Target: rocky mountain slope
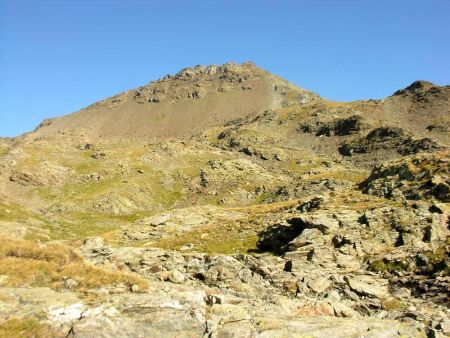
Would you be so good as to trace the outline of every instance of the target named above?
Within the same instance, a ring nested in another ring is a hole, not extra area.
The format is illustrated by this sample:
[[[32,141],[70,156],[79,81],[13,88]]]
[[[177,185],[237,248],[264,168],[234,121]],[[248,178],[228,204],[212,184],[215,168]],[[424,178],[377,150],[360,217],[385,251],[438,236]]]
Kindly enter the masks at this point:
[[[78,112],[57,119],[44,121],[38,134],[44,134],[73,129],[84,129],[90,136],[121,137],[137,137],[162,138],[186,136],[209,127],[226,122],[228,120],[277,108],[288,102],[309,102],[319,99],[317,95],[305,90],[299,89],[281,78],[274,76],[250,63],[240,64],[227,64],[220,66],[198,66],[184,69],[174,75],[170,75],[134,90],[128,91],[96,103]]]
[[[149,336],[172,337],[383,337],[404,336],[443,337],[450,334],[449,290],[450,286],[450,193],[449,87],[418,81],[382,100],[331,102],[248,63],[191,68],[94,104],[74,114],[44,121],[36,130],[13,139],[0,138],[0,337],[144,337]]]

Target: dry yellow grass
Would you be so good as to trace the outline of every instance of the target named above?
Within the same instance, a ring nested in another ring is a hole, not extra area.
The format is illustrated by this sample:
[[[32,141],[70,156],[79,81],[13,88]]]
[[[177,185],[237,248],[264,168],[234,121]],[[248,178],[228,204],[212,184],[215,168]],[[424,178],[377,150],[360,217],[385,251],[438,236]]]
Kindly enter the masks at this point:
[[[230,208],[226,210],[234,211],[247,212],[250,214],[262,214],[280,211],[292,208],[299,204],[299,199],[294,199],[296,200],[292,200],[280,202],[264,204],[260,204],[242,207]]]
[[[26,338],[35,338],[56,337],[47,325],[40,323],[37,319],[33,318],[12,318],[0,323],[0,338],[13,338],[17,337]]]
[[[305,180],[309,180],[332,179],[336,179],[345,180],[356,183],[362,182],[368,175],[368,173],[363,171],[338,170],[329,170],[321,172],[312,174]]]
[[[181,247],[187,244],[194,245],[194,251],[212,254],[225,254],[248,253],[257,249],[257,244],[258,238],[257,234],[258,230],[255,224],[248,223],[248,228],[244,231],[239,225],[221,224],[211,224],[180,235],[174,236],[164,239],[158,241],[157,246],[164,249],[177,250]]]
[[[0,275],[7,275],[6,285],[15,287],[28,286],[47,286],[57,290],[64,286],[64,280],[69,278],[77,281],[76,291],[82,291],[91,288],[121,284],[129,285],[138,284],[141,290],[147,288],[147,282],[143,279],[134,275],[117,271],[112,271],[89,265],[73,250],[65,246],[56,244],[40,245],[30,241],[13,239],[4,236],[0,236]]]

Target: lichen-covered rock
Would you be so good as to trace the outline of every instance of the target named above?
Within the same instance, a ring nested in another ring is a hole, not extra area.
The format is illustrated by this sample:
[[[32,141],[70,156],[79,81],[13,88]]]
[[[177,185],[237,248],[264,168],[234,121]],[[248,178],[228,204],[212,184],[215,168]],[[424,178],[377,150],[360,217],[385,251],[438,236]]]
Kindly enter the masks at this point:
[[[414,154],[421,152],[435,152],[444,148],[429,138],[416,139],[411,136],[411,134],[398,127],[381,127],[372,130],[364,137],[342,144],[339,149],[340,153],[345,156],[351,156],[354,154],[360,154],[369,153],[381,150],[390,150],[395,151],[402,155]]]
[[[285,156],[283,150],[275,148],[273,144],[281,143],[281,139],[273,134],[264,134],[259,131],[255,130],[234,127],[226,129],[218,135],[215,144],[225,149],[233,149],[243,153],[249,156],[254,156],[263,160],[282,160]]]
[[[324,121],[316,119],[307,123],[300,125],[299,130],[305,133],[313,133],[317,136],[345,136],[359,133],[369,128],[369,124],[359,115],[354,115],[344,118],[337,118],[330,121]]]
[[[440,152],[433,155],[420,155],[385,163],[376,167],[367,179],[359,185],[365,193],[391,198],[402,196],[408,199],[417,200],[423,198],[427,199],[434,198],[440,201],[446,202],[450,202],[450,161],[448,152]]]

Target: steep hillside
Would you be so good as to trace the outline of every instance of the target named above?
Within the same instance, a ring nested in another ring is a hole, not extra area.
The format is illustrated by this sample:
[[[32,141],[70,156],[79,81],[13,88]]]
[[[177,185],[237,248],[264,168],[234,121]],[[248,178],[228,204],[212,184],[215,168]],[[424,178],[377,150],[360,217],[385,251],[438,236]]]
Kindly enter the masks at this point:
[[[36,130],[13,139],[0,138],[0,337],[89,337],[94,336],[119,337],[155,336],[162,337],[340,337],[365,336],[445,337],[450,334],[448,299],[450,287],[450,191],[449,86],[438,86],[420,80],[382,100],[331,102],[248,63],[188,68],[147,85],[98,102],[78,112],[43,122]]]
[[[220,66],[198,66],[184,69],[174,75],[170,75],[134,90],[128,91],[94,104],[76,113],[52,120],[45,121],[39,130],[39,134],[53,133],[61,130],[84,129],[90,136],[119,137],[176,137],[189,135],[229,120],[281,107],[283,104],[295,102],[308,102],[320,99],[316,94],[298,88],[278,77],[274,76],[250,63],[240,65],[231,63]]]

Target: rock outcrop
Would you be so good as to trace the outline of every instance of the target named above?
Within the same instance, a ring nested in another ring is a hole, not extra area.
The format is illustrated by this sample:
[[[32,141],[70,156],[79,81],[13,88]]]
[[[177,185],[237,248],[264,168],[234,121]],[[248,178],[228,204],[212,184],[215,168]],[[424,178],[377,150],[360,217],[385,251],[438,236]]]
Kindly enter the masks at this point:
[[[388,198],[403,197],[410,200],[429,199],[436,199],[437,201],[450,202],[450,182],[449,178],[450,170],[450,164],[448,152],[439,153],[415,156],[392,162],[387,162],[375,168],[367,179],[363,182],[360,185],[364,192]]]
[[[400,128],[382,127],[370,131],[365,137],[354,140],[348,143],[344,143],[339,150],[342,155],[349,156],[360,153],[368,153],[383,150],[393,150],[397,152],[401,155],[407,155],[422,152],[431,152],[443,149],[437,143],[428,138],[418,139],[413,138]]]

